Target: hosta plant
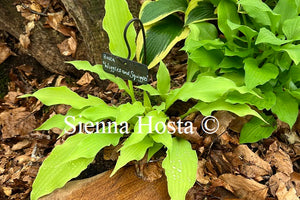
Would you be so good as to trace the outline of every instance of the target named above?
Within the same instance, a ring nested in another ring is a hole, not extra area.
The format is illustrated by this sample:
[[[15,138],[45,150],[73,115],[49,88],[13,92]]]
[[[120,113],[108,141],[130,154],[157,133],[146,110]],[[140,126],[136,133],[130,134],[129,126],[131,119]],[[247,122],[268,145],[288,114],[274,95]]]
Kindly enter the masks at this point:
[[[267,4],[260,0],[241,0],[237,1],[225,0],[220,0],[217,6],[217,27],[213,24],[205,22],[197,23],[190,26],[191,31],[185,42],[184,50],[187,51],[189,57],[188,66],[188,73],[187,77],[188,81],[193,80],[194,76],[200,73],[215,76],[225,77],[233,81],[239,86],[244,86],[255,91],[260,97],[256,95],[247,93],[243,95],[236,91],[228,93],[226,97],[225,102],[233,104],[247,104],[252,105],[261,110],[270,110],[282,121],[288,123],[291,128],[296,121],[298,114],[298,106],[300,98],[300,42],[299,44],[300,18],[299,14],[300,8],[300,2],[297,0],[280,0],[270,8]],[[276,122],[273,116],[271,115],[264,118],[270,124],[266,126],[264,122],[254,118],[243,128],[241,133],[240,142],[255,142],[260,139],[269,137],[276,128]]]
[[[86,98],[81,97],[66,87],[50,87],[42,89],[32,94],[25,95],[22,97],[36,97],[46,105],[66,104],[72,107],[65,115],[58,114],[53,116],[36,130],[48,130],[54,127],[64,130],[62,134],[80,132],[69,137],[62,145],[56,146],[43,163],[34,182],[31,197],[34,200],[53,191],[54,189],[62,187],[66,182],[75,177],[92,162],[95,156],[103,147],[118,144],[121,137],[125,134],[130,134],[120,148],[120,155],[112,174],[132,160],[141,160],[148,151],[148,159],[164,146],[166,149],[167,155],[162,164],[167,177],[169,194],[173,200],[185,199],[185,195],[189,188],[193,186],[196,179],[197,159],[196,152],[192,150],[190,143],[183,139],[172,137],[172,132],[168,132],[168,117],[164,112],[177,100],[186,101],[191,98],[207,102],[214,102],[233,90],[243,93],[254,93],[246,88],[236,86],[234,82],[229,79],[221,77],[199,76],[195,82],[188,82],[180,88],[174,90],[170,90],[170,77],[167,69],[162,62],[157,74],[157,87],[155,88],[148,84],[136,87],[144,91],[144,98],[143,103],[132,98],[132,102],[111,107],[98,97],[90,96]],[[123,80],[105,72],[101,65],[92,66],[86,61],[72,61],[71,63],[78,69],[97,73],[101,79],[107,79],[114,82],[121,88],[134,94]],[[228,110],[240,116],[252,115],[263,118],[247,105],[232,104],[220,101],[218,107],[207,107],[207,114],[213,110]],[[152,96],[160,96],[161,100],[160,105],[151,105],[148,94]]]

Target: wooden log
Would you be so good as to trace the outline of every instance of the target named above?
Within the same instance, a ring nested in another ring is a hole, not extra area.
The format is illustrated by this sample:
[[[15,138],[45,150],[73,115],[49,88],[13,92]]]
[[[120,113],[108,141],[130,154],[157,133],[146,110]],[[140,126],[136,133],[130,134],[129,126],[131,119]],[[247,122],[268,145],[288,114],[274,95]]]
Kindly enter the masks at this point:
[[[72,58],[62,56],[57,48],[57,44],[61,43],[65,38],[55,31],[50,29],[44,29],[42,20],[36,22],[35,28],[31,31],[31,35],[30,37],[31,43],[28,48],[27,54],[35,58],[43,67],[52,72],[60,74],[75,73],[76,71],[74,67],[65,63],[66,60],[70,60]],[[17,12],[16,7],[11,0],[0,0],[0,30],[3,30],[9,33],[16,38],[19,39],[20,35],[25,32],[25,26],[26,22],[24,18]]]
[[[167,184],[165,176],[155,181],[151,182],[146,182],[136,176],[134,167],[122,167],[113,177],[109,177],[112,171],[108,171],[87,179],[72,181],[68,183],[62,188],[56,190],[52,193],[48,195],[39,199],[41,200],[105,200],[162,200],[170,200],[167,190]]]

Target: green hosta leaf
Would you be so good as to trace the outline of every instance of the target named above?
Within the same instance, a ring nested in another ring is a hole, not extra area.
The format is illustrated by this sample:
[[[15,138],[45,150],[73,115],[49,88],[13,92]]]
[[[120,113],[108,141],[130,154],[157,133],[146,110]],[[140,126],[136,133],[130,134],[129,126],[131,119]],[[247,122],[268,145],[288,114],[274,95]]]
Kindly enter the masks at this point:
[[[291,96],[288,92],[284,91],[286,92],[281,92],[276,94],[276,104],[271,108],[272,112],[276,114],[280,120],[289,124],[290,128],[292,128],[292,127],[296,121],[298,114],[298,104],[295,98]]]
[[[43,88],[37,91],[32,94],[28,94],[21,96],[21,98],[30,97],[35,97],[38,99],[44,104],[48,106],[60,104],[63,104],[72,106],[73,108],[80,109],[91,105],[88,99],[81,97],[76,93],[72,91],[68,88],[66,86],[62,86],[60,87],[51,87]]]
[[[142,7],[140,14],[141,21],[143,22],[145,26],[152,24],[168,16],[173,13],[178,12],[185,12],[186,9],[188,5],[187,0],[160,0],[158,1],[157,1],[146,3],[146,5]]]
[[[106,105],[98,105],[90,107],[84,110],[81,114],[81,116],[86,117],[84,118],[89,119],[93,121],[97,121],[105,119],[115,119],[117,116],[118,111],[117,110],[115,107],[111,106],[109,106],[105,104]]]
[[[124,143],[124,147],[127,147],[140,142],[149,134],[152,133],[156,133],[156,129],[158,131],[162,131],[162,124],[165,124],[167,117],[164,112],[162,112],[154,110],[148,113],[143,117],[139,117],[139,119],[137,123],[135,124],[134,131],[130,136]]]
[[[65,128],[64,126],[63,131],[59,136],[59,138],[65,134],[66,133],[71,134],[76,133],[76,126],[81,124],[90,123],[91,123],[89,119],[83,118],[85,117],[79,116],[67,115],[65,118],[64,123],[65,121]],[[83,133],[84,130],[80,129],[79,128],[78,133]]]
[[[297,66],[300,62],[300,44],[296,45],[290,44],[286,44],[288,45],[284,45],[282,49],[283,50],[287,52],[290,57],[294,62]]]
[[[264,64],[260,69],[258,66],[258,65],[257,61],[253,58],[249,58],[244,60],[245,66],[244,65],[245,73],[245,83],[248,88],[251,89],[259,85],[262,85],[267,82],[271,80],[271,79],[275,79],[278,75],[279,74],[279,70],[277,66],[273,64],[269,63]]]
[[[161,95],[165,95],[169,92],[170,88],[170,77],[169,72],[167,68],[163,62],[161,62],[157,73],[157,89],[160,94]]]
[[[173,148],[167,150],[167,155],[162,164],[163,168],[165,169],[165,173],[167,177],[168,187],[168,191],[170,196],[172,200],[181,200],[185,199],[185,196],[188,191],[194,184],[196,180],[197,166],[198,160],[196,152],[192,150],[191,146],[189,142],[183,139],[178,138],[174,137],[173,140]]]
[[[258,44],[265,43],[275,45],[280,45],[285,44],[291,41],[289,40],[282,40],[276,37],[272,32],[265,28],[261,28],[259,32],[258,36],[255,43],[256,45]]]
[[[221,0],[218,6],[218,24],[219,28],[225,36],[227,40],[232,40],[233,36],[236,35],[237,31],[236,30],[232,30],[228,25],[228,20],[236,24],[240,24],[240,21],[239,16],[237,12],[237,4],[230,0]]]
[[[152,158],[153,154],[154,156],[156,152],[157,153],[164,145],[160,143],[155,143],[153,146],[148,149],[148,156],[147,161],[148,161]]]
[[[258,97],[252,94],[247,93],[242,95],[239,92],[235,91],[231,92],[226,96],[226,100],[225,101],[233,104],[237,103],[241,104],[245,104],[245,103],[256,106],[259,110],[267,109],[268,110],[272,108],[275,105],[276,101],[276,96],[271,89],[267,91],[265,91],[264,94],[257,93],[263,98],[258,98]]]
[[[156,96],[161,94],[156,90],[156,89],[151,86],[152,85],[146,84],[148,85],[135,86],[138,88],[149,93],[151,97],[152,96]]]
[[[75,177],[79,175],[81,171],[87,167],[93,160],[96,155],[103,147],[111,145],[117,145],[121,136],[120,134],[78,134],[68,138],[64,144],[55,147],[49,156],[45,160],[40,168],[32,187],[31,198],[32,200],[36,200],[42,196],[50,193],[56,189],[62,187],[66,182]]]
[[[117,109],[116,122],[118,124],[120,124],[122,122],[126,122],[130,120],[133,117],[139,114],[141,115],[142,114],[145,112],[145,109],[141,102],[136,102],[132,104],[129,103],[120,105]]]
[[[300,81],[300,65],[293,65],[291,68],[290,75],[291,73],[292,81],[295,83]]]
[[[156,133],[150,134],[150,136],[156,143],[160,143],[164,145],[169,149],[172,149],[172,136],[169,132],[168,134],[167,124],[165,127],[166,127],[165,132],[161,133]]]
[[[212,114],[213,111],[222,110],[230,111],[231,112],[237,115],[242,117],[248,115],[252,115],[257,117],[261,119],[262,120],[264,120],[257,112],[251,109],[248,105],[244,104],[233,104],[225,102],[223,99],[210,103],[200,102],[199,102],[191,109],[196,110],[197,110],[201,112],[204,116],[208,116]]]
[[[272,117],[274,116],[264,116],[265,120],[270,124],[267,124],[260,119],[256,117],[253,117],[249,122],[244,125],[241,131],[240,139],[240,143],[253,143],[258,141],[264,138],[267,138],[271,136],[272,132],[276,130],[276,120]]]
[[[287,70],[289,70],[291,66],[292,62],[292,60],[288,54],[287,52],[283,51],[281,51],[281,52],[277,54],[275,60],[274,64],[275,64],[280,67],[282,71]]]
[[[192,39],[196,41],[207,40],[213,40],[217,38],[218,34],[217,28],[216,28],[214,24],[209,23],[205,22],[199,22],[201,23],[196,23],[190,24],[188,25],[190,30],[190,32],[188,36],[187,40]]]
[[[53,116],[46,121],[39,127],[36,129],[34,130],[48,130],[55,127],[60,129],[64,129],[65,125],[65,122],[64,121],[66,116],[59,114],[57,114]]]
[[[153,109],[160,112],[160,111],[164,111],[166,107],[165,102],[163,102],[159,105],[153,106]]]
[[[112,177],[117,171],[118,170],[129,162],[133,160],[141,160],[144,156],[148,148],[153,146],[153,141],[150,137],[146,136],[141,142],[128,146],[123,146],[120,150],[120,156],[119,156],[115,167],[111,175]]]
[[[225,56],[237,56],[243,58],[245,58],[249,56],[253,55],[254,51],[254,49],[253,48],[249,49],[242,48],[238,48],[234,50],[233,51],[227,48],[225,48]]]
[[[188,59],[187,74],[186,82],[191,82],[195,76],[198,71],[199,73],[200,69],[199,65],[195,63],[195,62],[190,59]]]
[[[256,94],[251,90],[246,89],[246,87],[237,87],[235,83],[231,80],[226,78],[220,77],[215,78],[210,76],[198,76],[197,80],[194,82],[188,82],[184,84],[181,88],[176,89],[171,92],[166,101],[166,108],[168,108],[177,100],[187,101],[188,99],[192,98],[206,102],[212,102],[217,100],[230,90],[236,90],[243,94],[247,93],[251,93]]]
[[[300,16],[298,16],[298,17],[284,21],[282,29],[283,29],[283,33],[286,35],[287,39],[292,40],[300,40]]]
[[[120,90],[124,89],[129,95],[131,93],[129,89],[124,80],[111,74],[104,71],[102,65],[97,65],[93,66],[87,61],[71,61],[67,63],[69,63],[79,70],[85,70],[93,72],[98,74],[100,79],[102,80],[106,80],[107,79],[117,84]]]
[[[296,89],[298,90],[290,91],[290,94],[299,101],[300,99],[300,89]]]
[[[281,24],[285,22],[288,19],[294,18],[294,17],[298,16],[298,9],[296,1],[299,1],[297,0],[279,0],[274,9],[274,12],[281,15],[281,19],[280,20]]]
[[[144,101],[143,105],[144,105],[146,112],[148,112],[152,110],[152,107],[150,99],[146,91],[143,91],[143,97]]]
[[[185,20],[185,24],[196,23],[198,22],[211,20],[216,18],[216,16],[214,12],[215,9],[214,5],[207,1],[199,0],[193,0],[190,2],[185,14],[186,16]]]
[[[244,10],[247,12],[250,17],[254,18],[254,20],[258,23],[263,25],[270,26],[272,30],[272,32],[275,32],[276,27],[277,27],[281,17],[279,14],[277,14],[270,9],[267,5],[260,0],[241,0],[237,2],[242,5]]]
[[[243,60],[242,58],[235,56],[228,56],[224,57],[224,58],[219,65],[219,68],[224,68],[228,69],[229,68],[234,68],[239,69],[244,67]]]
[[[245,25],[241,25],[234,23],[229,20],[228,19],[227,23],[230,29],[233,30],[237,30],[241,32],[247,37],[248,41],[251,41],[253,37],[255,37],[258,33],[256,31]]]
[[[202,47],[206,48],[204,49],[209,51],[212,50],[218,50],[221,52],[223,52],[219,50],[220,49],[221,49],[225,46],[223,42],[219,39],[209,40],[200,40],[188,39],[187,41],[186,39],[185,46],[180,50],[184,50],[190,53],[194,53],[193,52],[201,47]]]
[[[109,48],[111,53],[118,56],[126,58],[128,54],[127,48],[123,36],[123,32],[127,23],[133,18],[128,7],[126,0],[105,0],[105,15],[103,19],[103,29],[107,32],[109,39]],[[127,32],[127,36],[130,47],[132,52],[135,52],[135,43],[136,33],[133,25],[130,26]],[[135,57],[134,53],[131,56],[131,60]]]
[[[149,27],[146,27],[146,37],[147,59],[146,63],[149,69],[154,67],[158,63],[165,57],[176,43],[186,38],[190,30],[186,27],[185,29],[183,22],[177,16],[171,15]],[[143,61],[143,49],[141,52],[137,51],[137,57],[139,61]],[[142,49],[143,41],[138,38],[138,45],[137,49]]]
[[[201,47],[196,50],[195,50],[190,54],[189,59],[193,60],[196,63],[201,67],[209,67],[215,70],[219,67],[218,66],[223,59],[224,56],[222,51],[220,50],[214,49],[216,50],[207,50],[203,47]]]

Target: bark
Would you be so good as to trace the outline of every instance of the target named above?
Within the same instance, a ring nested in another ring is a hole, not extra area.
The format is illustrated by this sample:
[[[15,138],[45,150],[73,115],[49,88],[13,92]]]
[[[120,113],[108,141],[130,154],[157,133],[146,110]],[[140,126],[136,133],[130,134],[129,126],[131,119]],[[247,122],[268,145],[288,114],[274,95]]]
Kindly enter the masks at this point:
[[[102,28],[102,20],[105,13],[104,6],[105,0],[80,0],[76,1],[70,0],[61,0],[68,12],[74,20],[80,33],[78,37],[79,39],[78,49],[74,58],[61,55],[56,45],[60,43],[66,38],[52,29],[47,29],[43,27],[45,19],[42,17],[36,24],[35,28],[31,31],[31,35],[30,37],[31,43],[27,51],[28,54],[32,56],[48,70],[52,72],[61,74],[76,73],[76,70],[71,65],[65,64],[65,61],[77,59],[82,59],[89,60],[92,64],[101,63],[101,56],[102,52],[108,52],[108,38],[106,33]],[[25,31],[24,28],[27,21],[17,11],[15,6],[11,0],[0,0],[0,29],[5,31],[17,38]],[[139,0],[128,0],[129,7],[134,17],[138,16],[140,5]],[[82,42],[80,42],[80,38],[82,38]]]
[[[43,26],[42,20],[36,23],[35,28],[31,31],[31,35],[30,37],[31,43],[28,48],[27,53],[33,57],[44,67],[48,70],[55,73],[62,74],[66,74],[69,72],[75,72],[75,69],[71,66],[64,63],[66,60],[70,60],[70,58],[63,57],[60,53],[57,47],[58,43],[62,42],[63,39],[57,32],[50,29],[45,29]],[[5,31],[9,33],[18,39],[20,35],[25,31],[24,28],[27,21],[17,11],[15,6],[11,0],[0,0],[0,29]]]
[[[108,43],[109,41],[106,33],[102,27],[102,20],[105,14],[104,4],[105,6],[105,0],[80,0],[76,1],[70,0],[61,0],[69,14],[70,14],[75,21],[78,28],[83,38],[84,42],[88,48],[89,60],[94,64],[101,63],[101,54],[104,52],[108,52]],[[127,0],[130,9],[134,17],[138,17],[138,13],[140,8],[140,4],[138,0]]]

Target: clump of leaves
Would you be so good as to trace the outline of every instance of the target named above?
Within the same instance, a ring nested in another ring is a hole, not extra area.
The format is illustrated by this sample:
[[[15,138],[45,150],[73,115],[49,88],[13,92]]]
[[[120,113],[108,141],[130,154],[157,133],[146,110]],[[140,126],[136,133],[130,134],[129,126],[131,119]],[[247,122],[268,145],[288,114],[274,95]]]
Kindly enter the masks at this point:
[[[142,6],[140,13],[140,19],[144,24],[146,32],[146,37],[147,59],[146,63],[150,69],[151,68],[158,64],[168,53],[176,43],[184,39],[189,35],[190,27],[195,23],[216,19],[215,9],[216,9],[215,5],[208,1],[198,0],[159,0],[157,1],[146,1]],[[142,62],[143,59],[143,42],[140,36],[139,36],[137,48],[137,59]]]
[[[191,31],[186,41],[183,49],[187,51],[189,56],[188,67],[188,81],[192,80],[195,75],[199,73],[215,76],[219,76],[228,78],[234,81],[238,86],[245,86],[249,89],[253,89],[261,98],[253,94],[246,94],[242,95],[238,92],[230,92],[226,97],[225,102],[233,104],[249,104],[254,106],[261,110],[270,110],[282,121],[287,122],[291,128],[295,124],[298,114],[298,106],[300,98],[300,53],[299,35],[300,19],[299,13],[300,9],[300,3],[296,0],[279,0],[272,10],[266,3],[259,0],[242,0],[238,1],[222,0],[217,4],[218,27],[212,24],[204,22],[194,24],[190,26]],[[263,138],[268,138],[276,128],[276,122],[273,116],[269,116],[265,118],[269,125],[257,119],[253,119],[242,129],[240,140],[241,143],[250,142],[255,142]]]
[[[163,167],[167,176],[169,193],[172,199],[184,199],[186,193],[193,185],[196,179],[197,161],[198,159],[195,151],[193,151],[189,142],[183,139],[172,137],[166,128],[169,117],[164,112],[177,100],[181,100],[186,101],[191,98],[200,99],[209,102],[213,102],[221,98],[230,90],[235,90],[242,93],[253,93],[244,87],[237,87],[232,80],[220,77],[199,76],[195,82],[189,82],[185,84],[180,88],[173,90],[170,89],[170,78],[168,70],[162,62],[157,74],[157,88],[153,87],[149,84],[136,87],[145,91],[143,103],[132,99],[132,103],[123,104],[117,107],[108,105],[100,98],[89,95],[87,99],[78,95],[66,87],[52,87],[44,88],[32,94],[23,95],[23,97],[36,97],[46,105],[66,104],[73,107],[64,115],[59,114],[55,115],[40,126],[37,130],[48,130],[54,127],[64,130],[63,134],[70,131],[70,129],[75,130],[77,125],[81,126],[86,123],[85,127],[96,128],[97,131],[89,132],[87,128],[83,128],[88,134],[80,133],[69,137],[65,143],[54,148],[52,152],[43,163],[33,185],[33,190],[31,194],[31,199],[36,199],[51,192],[55,189],[61,187],[69,180],[79,175],[80,172],[85,169],[103,147],[111,145],[117,145],[124,132],[123,122],[128,122],[128,130],[131,134],[125,141],[120,151],[120,155],[112,175],[119,169],[132,160],[139,160],[143,158],[148,150],[148,159],[164,146],[167,150],[167,155],[163,162]],[[101,79],[107,79],[116,83],[118,86],[126,91],[130,91],[125,81],[108,73],[104,72],[102,65],[91,66],[87,61],[73,61],[71,62],[77,69],[86,70],[97,73]],[[241,116],[251,114],[262,119],[262,117],[247,105],[233,105],[229,107],[226,103],[220,102],[220,109],[227,109]],[[160,96],[162,100],[161,104],[152,106],[148,94],[155,96]],[[104,120],[114,122],[110,127],[101,126],[98,130],[94,125]],[[215,92],[215,87],[219,87],[219,91]],[[141,124],[150,124],[150,126],[141,126]]]

